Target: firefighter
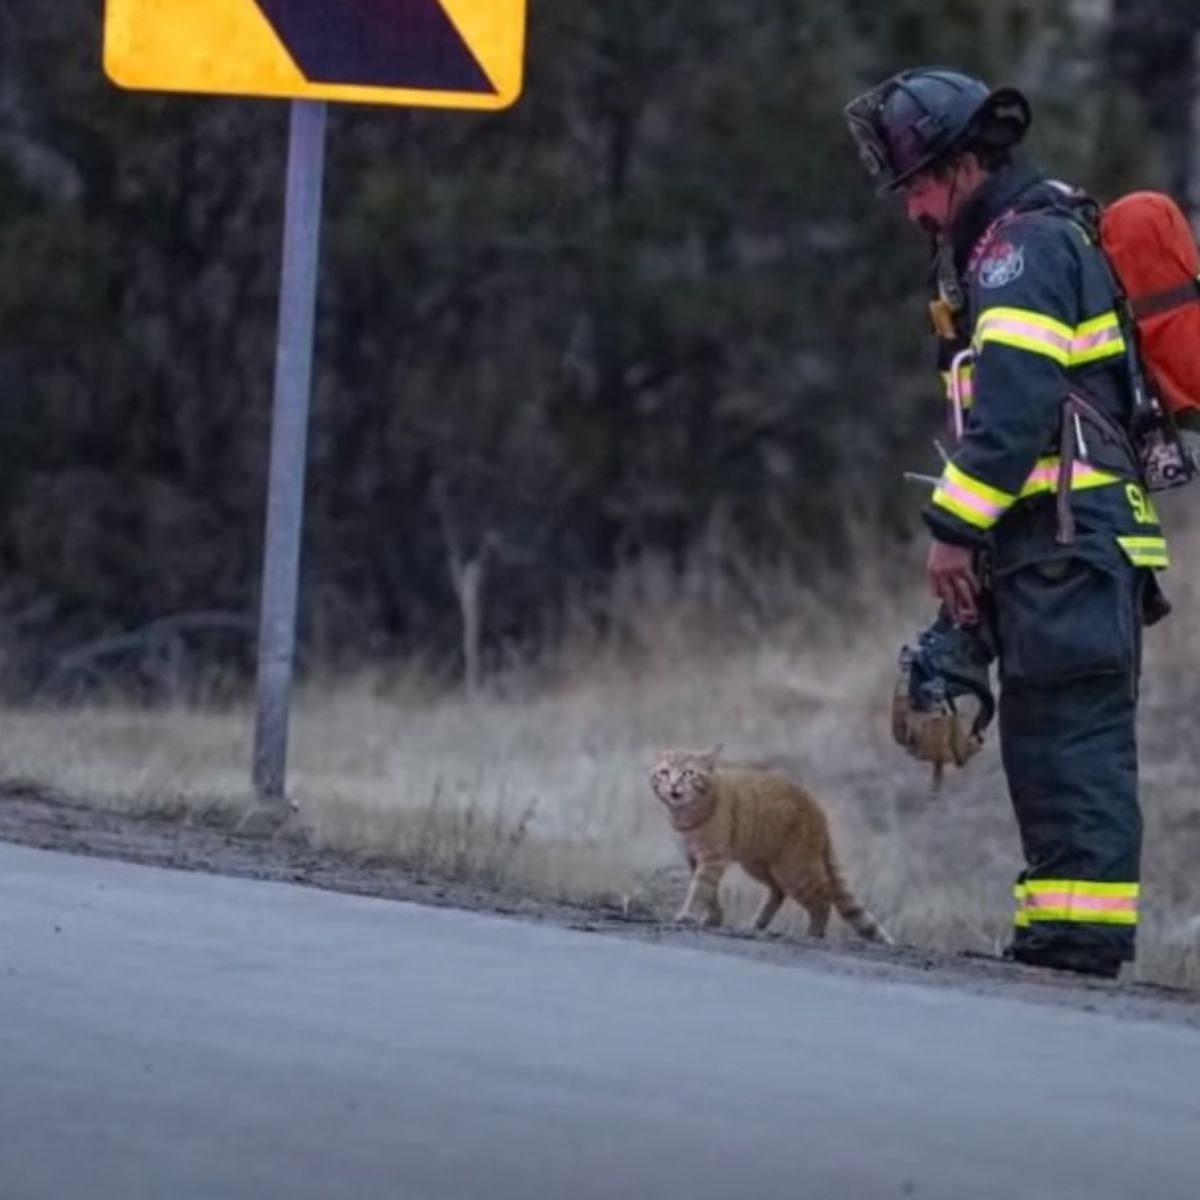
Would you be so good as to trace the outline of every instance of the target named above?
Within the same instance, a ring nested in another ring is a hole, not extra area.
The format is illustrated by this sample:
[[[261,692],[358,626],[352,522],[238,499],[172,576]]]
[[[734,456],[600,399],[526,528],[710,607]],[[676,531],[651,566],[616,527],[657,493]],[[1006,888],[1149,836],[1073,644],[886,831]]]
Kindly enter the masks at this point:
[[[923,515],[931,536],[926,569],[931,590],[956,625],[981,631],[998,658],[1000,753],[1026,859],[1015,886],[1015,930],[1006,954],[1020,962],[1112,978],[1134,957],[1142,832],[1135,730],[1142,628],[1166,612],[1154,573],[1167,565],[1167,547],[1131,439],[1136,360],[1119,306],[1116,284],[1096,241],[1095,207],[1084,194],[1046,177],[1015,151],[1031,124],[1031,106],[1015,88],[994,89],[958,70],[924,67],[894,76],[846,106],[846,117],[860,154],[883,194],[901,194],[906,216],[930,236],[933,316],[953,450]]]

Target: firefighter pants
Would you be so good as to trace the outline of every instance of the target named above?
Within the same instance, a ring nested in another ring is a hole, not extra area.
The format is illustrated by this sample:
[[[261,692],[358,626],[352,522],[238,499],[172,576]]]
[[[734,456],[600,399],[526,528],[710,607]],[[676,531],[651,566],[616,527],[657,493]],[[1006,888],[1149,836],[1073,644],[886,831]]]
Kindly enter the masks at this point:
[[[1000,663],[999,728],[1003,763],[1027,865],[1015,882],[1016,921],[1012,949],[1018,959],[1086,968],[1132,960],[1135,948],[1142,827],[1139,803],[1135,720],[1141,651],[1141,596],[1146,572],[1131,566],[1114,544],[1100,540],[1070,547],[1045,547],[1019,557],[995,578],[995,616]]]

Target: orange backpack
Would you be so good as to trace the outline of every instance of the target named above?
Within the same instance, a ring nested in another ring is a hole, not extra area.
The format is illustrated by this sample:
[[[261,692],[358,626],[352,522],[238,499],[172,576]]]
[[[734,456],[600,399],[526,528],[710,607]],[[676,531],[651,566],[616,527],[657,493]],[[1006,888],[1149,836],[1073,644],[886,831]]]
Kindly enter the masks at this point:
[[[1150,387],[1172,418],[1200,421],[1200,252],[1187,219],[1173,200],[1160,192],[1140,191],[1125,195],[1103,209],[1100,219],[1100,241],[1122,288],[1129,316],[1135,327],[1139,356]]]
[[[1180,427],[1200,428],[1200,253],[1186,217],[1171,198],[1161,193],[1140,190],[1122,197],[1099,212],[1098,237],[1118,289],[1126,334],[1132,344],[1129,359],[1134,399],[1131,434],[1145,484],[1151,492],[1178,487],[1200,477],[1200,452],[1180,436]]]

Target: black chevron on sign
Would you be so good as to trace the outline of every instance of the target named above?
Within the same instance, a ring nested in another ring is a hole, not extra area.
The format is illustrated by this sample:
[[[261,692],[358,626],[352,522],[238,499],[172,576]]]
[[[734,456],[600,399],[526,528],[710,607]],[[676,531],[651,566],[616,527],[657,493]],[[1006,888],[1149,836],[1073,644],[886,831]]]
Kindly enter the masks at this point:
[[[321,84],[421,89],[495,94],[496,89],[437,0],[255,0],[307,80]]]

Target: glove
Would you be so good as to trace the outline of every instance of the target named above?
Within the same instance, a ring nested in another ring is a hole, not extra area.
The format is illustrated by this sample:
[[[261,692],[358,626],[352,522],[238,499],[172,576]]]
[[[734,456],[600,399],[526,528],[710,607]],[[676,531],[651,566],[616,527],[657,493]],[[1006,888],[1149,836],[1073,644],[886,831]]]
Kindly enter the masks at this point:
[[[961,768],[983,747],[984,733],[996,710],[990,686],[989,665],[994,655],[990,644],[979,630],[955,625],[943,608],[932,626],[920,635],[915,646],[904,645],[899,656],[899,675],[892,697],[892,730],[894,739],[912,758],[932,764],[934,791],[940,787],[945,767],[949,762]]]

